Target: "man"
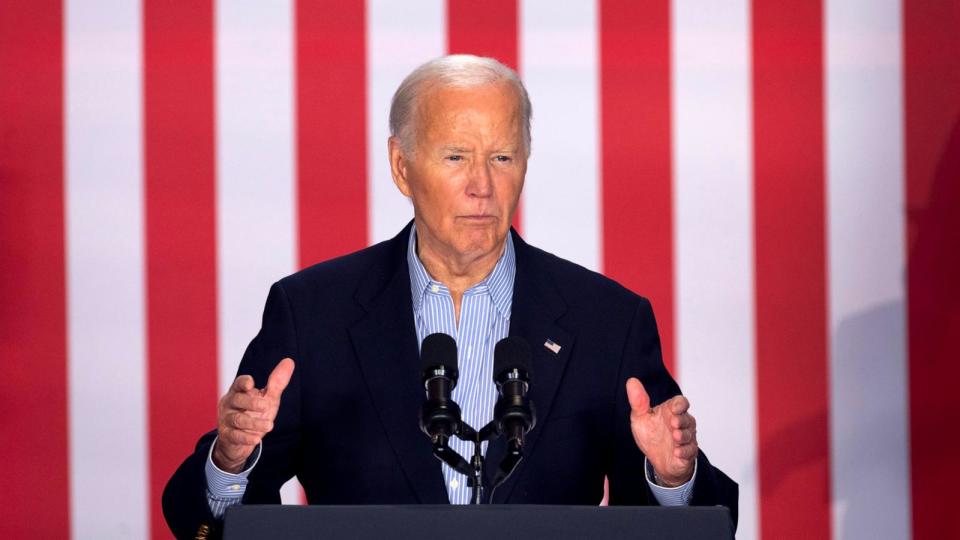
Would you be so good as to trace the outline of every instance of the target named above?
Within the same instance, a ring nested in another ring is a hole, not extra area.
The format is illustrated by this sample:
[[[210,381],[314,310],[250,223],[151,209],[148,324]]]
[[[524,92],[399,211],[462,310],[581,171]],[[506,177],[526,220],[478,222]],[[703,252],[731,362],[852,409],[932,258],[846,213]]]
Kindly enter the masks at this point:
[[[509,227],[522,190],[530,148],[530,102],[515,72],[491,59],[459,55],[437,59],[416,69],[393,96],[389,156],[394,183],[414,205],[414,221],[392,240],[315,266],[281,280],[269,292],[261,330],[246,350],[237,378],[219,405],[217,431],[206,434],[169,483],[164,494],[164,515],[177,536],[193,536],[200,527],[213,527],[228,505],[279,502],[279,486],[297,474],[311,504],[467,503],[470,497],[466,479],[432,457],[430,441],[419,429],[417,415],[424,398],[417,347],[428,334],[442,331],[458,339],[460,382],[454,393],[467,422],[478,429],[491,419],[496,393],[491,377],[493,344],[508,335],[523,337],[534,351],[530,396],[538,412],[538,424],[527,436],[524,460],[494,496],[494,503],[598,504],[603,496],[604,477],[608,477],[610,504],[724,504],[736,515],[737,485],[709,463],[696,444],[696,424],[687,402],[664,367],[650,303],[608,279],[525,244]],[[487,447],[488,473],[505,454],[502,438]]]

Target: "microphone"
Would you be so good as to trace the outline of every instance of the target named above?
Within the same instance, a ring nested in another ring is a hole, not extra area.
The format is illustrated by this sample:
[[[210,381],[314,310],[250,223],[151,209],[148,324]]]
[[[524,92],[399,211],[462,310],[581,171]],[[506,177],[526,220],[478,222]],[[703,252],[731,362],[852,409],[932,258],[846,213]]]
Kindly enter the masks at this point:
[[[461,421],[461,410],[452,398],[452,392],[457,383],[458,373],[457,347],[454,338],[443,333],[435,333],[426,337],[421,344],[422,380],[426,391],[426,400],[420,410],[420,428],[432,441],[446,443],[447,439],[460,431]]]
[[[527,342],[520,337],[512,336],[504,339],[496,344],[494,352],[494,379],[500,396],[495,406],[494,416],[497,432],[505,434],[508,442],[508,452],[519,456],[522,451],[525,434],[535,426],[536,422],[535,408],[527,396],[530,380],[532,355]]]

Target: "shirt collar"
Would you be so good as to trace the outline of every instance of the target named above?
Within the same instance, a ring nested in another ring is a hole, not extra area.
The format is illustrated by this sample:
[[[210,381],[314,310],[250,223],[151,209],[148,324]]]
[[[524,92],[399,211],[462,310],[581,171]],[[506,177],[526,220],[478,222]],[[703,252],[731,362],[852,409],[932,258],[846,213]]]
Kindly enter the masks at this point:
[[[504,251],[490,274],[483,280],[466,291],[465,295],[478,289],[486,288],[495,307],[503,318],[509,320],[511,314],[513,290],[516,269],[514,247],[511,234],[507,233]],[[432,284],[446,289],[443,284],[432,279],[416,253],[416,228],[415,223],[411,228],[408,241],[407,259],[410,276],[412,298],[414,311],[420,313],[425,293]]]

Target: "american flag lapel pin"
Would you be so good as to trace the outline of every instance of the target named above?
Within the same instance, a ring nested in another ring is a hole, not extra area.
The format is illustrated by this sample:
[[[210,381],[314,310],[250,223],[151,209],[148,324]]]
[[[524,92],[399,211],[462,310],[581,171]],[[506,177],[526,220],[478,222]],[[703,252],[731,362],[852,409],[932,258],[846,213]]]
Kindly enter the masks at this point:
[[[547,339],[544,344],[544,347],[553,353],[558,354],[561,349],[561,346],[550,339]]]

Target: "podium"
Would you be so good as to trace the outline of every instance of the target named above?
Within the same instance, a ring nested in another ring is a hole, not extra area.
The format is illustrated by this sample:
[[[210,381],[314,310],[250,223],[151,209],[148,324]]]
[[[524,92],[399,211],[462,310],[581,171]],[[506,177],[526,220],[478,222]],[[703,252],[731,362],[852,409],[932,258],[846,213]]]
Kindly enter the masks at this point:
[[[439,505],[379,506],[311,506],[243,505],[229,508],[225,516],[224,540],[303,539],[395,539],[454,538],[458,540],[491,540],[497,538],[547,539],[552,540],[595,538],[667,539],[732,539],[734,535],[729,510],[724,507],[614,507],[523,505],[489,505],[467,506]]]

